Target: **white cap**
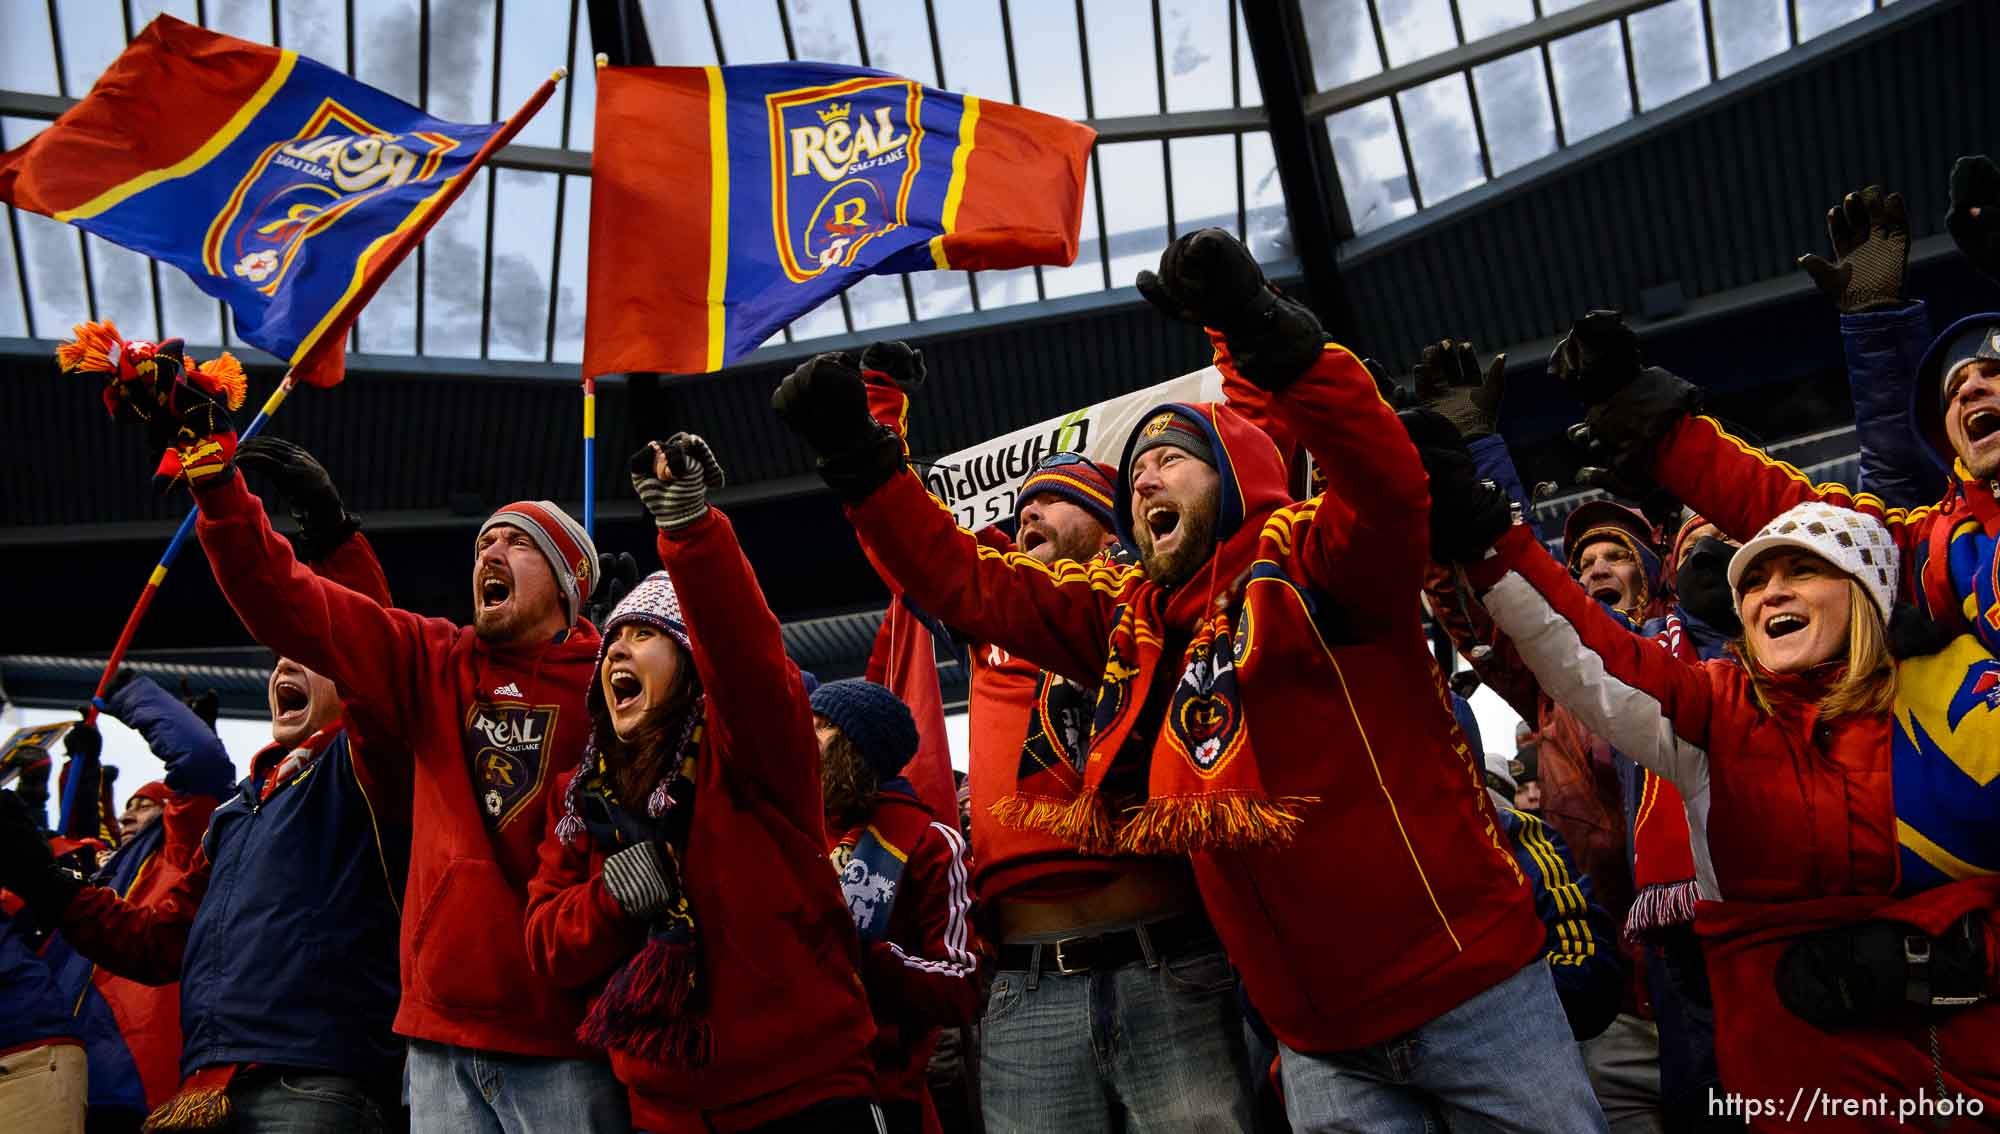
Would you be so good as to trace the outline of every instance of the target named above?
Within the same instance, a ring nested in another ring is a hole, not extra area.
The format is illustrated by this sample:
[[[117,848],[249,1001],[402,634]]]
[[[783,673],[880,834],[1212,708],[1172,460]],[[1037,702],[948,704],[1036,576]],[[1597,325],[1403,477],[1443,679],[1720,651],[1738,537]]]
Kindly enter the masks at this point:
[[[1509,758],[1501,754],[1487,753],[1485,757],[1485,770],[1489,784],[1496,778],[1505,783],[1509,794],[1518,791],[1518,784],[1511,771]],[[1509,802],[1510,807],[1512,802],[1510,797]]]
[[[1869,514],[1819,501],[1811,501],[1797,505],[1778,516],[1733,555],[1727,570],[1727,581],[1740,600],[1742,576],[1754,561],[1773,548],[1793,547],[1815,554],[1855,579],[1869,593],[1886,621],[1897,593],[1900,574],[1900,552],[1885,524]]]

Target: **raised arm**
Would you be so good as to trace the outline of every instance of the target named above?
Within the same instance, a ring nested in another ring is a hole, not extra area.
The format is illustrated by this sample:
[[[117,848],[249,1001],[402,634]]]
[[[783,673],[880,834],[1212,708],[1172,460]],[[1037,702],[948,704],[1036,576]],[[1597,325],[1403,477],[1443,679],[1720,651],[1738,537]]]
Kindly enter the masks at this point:
[[[171,790],[219,800],[229,794],[237,776],[220,736],[188,707],[148,678],[135,676],[116,684],[104,699],[102,711],[139,732],[166,769],[164,780]]]

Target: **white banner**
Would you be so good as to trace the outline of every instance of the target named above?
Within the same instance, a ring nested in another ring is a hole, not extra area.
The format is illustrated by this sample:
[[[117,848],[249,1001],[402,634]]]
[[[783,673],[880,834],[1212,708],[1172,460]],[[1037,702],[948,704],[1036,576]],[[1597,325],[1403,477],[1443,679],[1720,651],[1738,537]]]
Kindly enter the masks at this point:
[[[972,531],[1013,517],[1016,487],[1041,461],[1058,452],[1076,451],[1115,467],[1126,441],[1144,413],[1163,402],[1223,401],[1221,372],[1212,366],[1018,430],[939,459],[935,465],[922,469],[927,488],[953,511],[960,525]]]

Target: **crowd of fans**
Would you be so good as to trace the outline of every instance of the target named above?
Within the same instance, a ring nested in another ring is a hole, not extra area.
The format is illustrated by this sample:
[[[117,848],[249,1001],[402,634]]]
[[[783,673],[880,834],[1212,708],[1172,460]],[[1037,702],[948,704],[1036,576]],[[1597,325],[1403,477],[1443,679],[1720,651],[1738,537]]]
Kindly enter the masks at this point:
[[[815,357],[782,382],[772,406],[808,448],[884,583],[970,644],[969,770],[955,815],[933,815],[901,773],[920,745],[911,709],[881,684],[817,680],[794,665],[728,519],[712,506],[725,448],[687,431],[648,444],[630,465],[663,569],[641,577],[550,501],[511,503],[478,530],[470,627],[401,609],[328,471],[295,445],[235,438],[172,344],[116,344],[109,365],[200,507],[199,543],[245,628],[280,657],[268,684],[272,736],[239,782],[208,717],[142,677],[117,681],[98,707],[139,731],[167,768],[97,840],[49,835],[46,766],[0,793],[0,1126],[10,1130],[463,1131],[1681,1131],[1892,1127],[1912,1114],[1987,1127],[1999,1111],[2000,768],[2000,313],[1966,318],[1930,340],[1924,303],[1903,294],[1909,227],[1901,197],[1867,188],[1828,214],[1833,256],[1801,263],[1840,310],[1863,465],[1857,490],[1813,483],[1702,416],[1700,386],[1653,366],[1616,312],[1588,312],[1555,347],[1550,370],[1585,408],[1586,482],[1616,494],[1574,509],[1552,558],[1500,435],[1505,370],[1453,338],[1424,349],[1408,388],[1372,372],[1217,229],[1179,237],[1138,287],[1165,315],[1207,328],[1228,400],[1156,407],[1131,434],[1116,466],[1061,453],[1022,481],[1012,530],[964,531],[910,470],[903,430],[926,367],[904,343]],[[1948,229],[1972,264],[2000,283],[2000,168],[1969,157],[1954,167]],[[1486,754],[1464,693],[1425,640],[1426,610],[1478,676],[1523,716],[1512,757]],[[302,525],[295,541],[278,535],[241,472],[269,478]],[[101,777],[96,730],[70,728],[65,776]]]

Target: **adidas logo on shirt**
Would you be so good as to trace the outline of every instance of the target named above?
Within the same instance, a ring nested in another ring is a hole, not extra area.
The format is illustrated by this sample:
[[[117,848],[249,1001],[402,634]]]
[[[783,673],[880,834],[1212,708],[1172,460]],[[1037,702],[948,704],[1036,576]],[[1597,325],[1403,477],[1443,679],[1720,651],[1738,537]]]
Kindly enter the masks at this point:
[[[523,696],[517,684],[511,682],[493,689],[492,695],[496,697],[506,696],[517,697]]]

